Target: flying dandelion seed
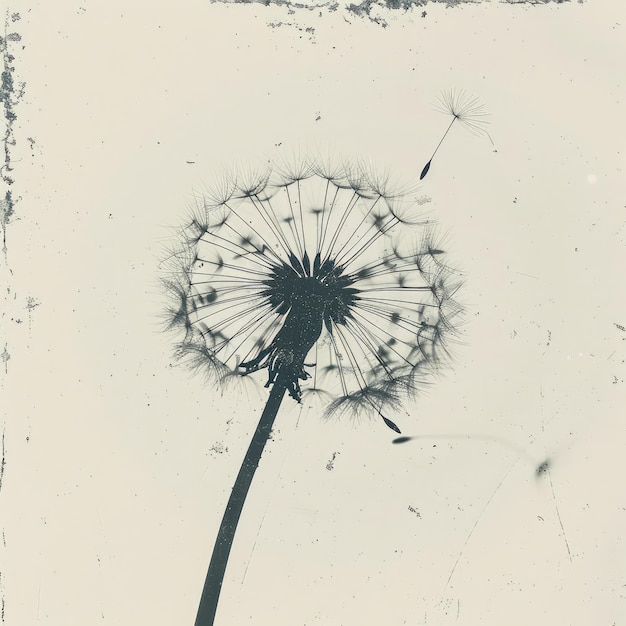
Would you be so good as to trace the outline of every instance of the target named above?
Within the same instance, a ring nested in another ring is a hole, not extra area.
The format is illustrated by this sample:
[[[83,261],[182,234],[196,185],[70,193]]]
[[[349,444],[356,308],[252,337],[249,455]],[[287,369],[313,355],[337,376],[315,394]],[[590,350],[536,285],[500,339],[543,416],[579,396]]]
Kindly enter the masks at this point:
[[[463,90],[458,91],[450,90],[442,93],[439,97],[435,109],[440,112],[448,115],[452,115],[453,118],[436,147],[430,159],[424,167],[420,175],[420,181],[426,176],[431,166],[432,161],[447,135],[456,121],[473,134],[477,136],[487,136],[493,146],[493,142],[485,127],[489,124],[487,119],[488,115],[484,109],[484,105],[476,98],[469,95]]]
[[[195,625],[213,624],[217,602],[233,537],[245,498],[281,402],[286,393],[298,404],[308,392],[330,399],[325,410],[328,417],[344,412],[374,415],[399,434],[401,429],[384,413],[398,409],[405,398],[416,393],[448,355],[448,342],[454,337],[462,308],[453,300],[460,283],[446,262],[431,225],[417,215],[416,205],[407,195],[390,191],[388,182],[357,166],[328,167],[317,163],[304,163],[288,170],[275,168],[241,179],[227,179],[219,191],[199,199],[183,232],[182,248],[170,258],[172,273],[163,280],[173,302],[168,311],[168,327],[182,330],[183,337],[177,347],[177,355],[218,384],[264,372],[265,386],[272,389],[235,484],[217,537]]]

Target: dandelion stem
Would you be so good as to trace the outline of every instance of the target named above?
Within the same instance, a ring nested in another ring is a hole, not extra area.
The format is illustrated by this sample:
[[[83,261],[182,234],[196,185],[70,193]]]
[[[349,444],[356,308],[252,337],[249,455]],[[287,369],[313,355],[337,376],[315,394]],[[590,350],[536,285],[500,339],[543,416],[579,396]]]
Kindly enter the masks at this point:
[[[439,148],[445,139],[457,118],[457,116],[455,115],[441,139],[437,145],[429,161],[429,164],[435,156]]]
[[[279,376],[273,385],[268,399],[245,456],[231,492],[218,532],[204,585],[194,626],[213,626],[219,597],[228,560],[240,516],[255,473],[286,390],[286,385],[280,381],[283,377]]]

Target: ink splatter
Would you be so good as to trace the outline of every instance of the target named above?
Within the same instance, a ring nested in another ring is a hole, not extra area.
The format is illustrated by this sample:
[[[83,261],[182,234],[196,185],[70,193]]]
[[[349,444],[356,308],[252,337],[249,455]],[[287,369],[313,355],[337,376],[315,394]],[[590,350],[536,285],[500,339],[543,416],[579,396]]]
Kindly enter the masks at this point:
[[[331,458],[326,465],[326,469],[331,472],[334,468],[334,462],[338,454],[341,454],[338,452],[333,452]]]
[[[214,456],[217,454],[222,454],[226,452],[228,452],[228,447],[224,446],[221,442],[216,442],[214,445],[209,448],[209,452]]]

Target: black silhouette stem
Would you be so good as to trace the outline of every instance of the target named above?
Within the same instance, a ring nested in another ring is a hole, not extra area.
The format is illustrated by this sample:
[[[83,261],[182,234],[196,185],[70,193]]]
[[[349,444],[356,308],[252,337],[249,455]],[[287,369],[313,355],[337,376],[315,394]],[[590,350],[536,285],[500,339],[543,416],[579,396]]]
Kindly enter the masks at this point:
[[[281,376],[278,376],[272,387],[270,394],[243,461],[231,492],[218,532],[205,581],[194,626],[213,626],[219,597],[228,560],[240,516],[255,473],[286,390],[285,385],[281,383]]]

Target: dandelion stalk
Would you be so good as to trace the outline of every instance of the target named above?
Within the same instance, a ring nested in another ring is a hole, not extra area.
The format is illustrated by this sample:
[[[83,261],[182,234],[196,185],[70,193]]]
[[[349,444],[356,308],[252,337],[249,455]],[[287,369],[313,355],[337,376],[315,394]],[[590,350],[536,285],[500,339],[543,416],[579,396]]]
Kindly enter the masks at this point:
[[[207,573],[194,626],[213,626],[220,593],[230,552],[241,513],[256,470],[287,388],[288,387],[278,378],[273,387],[250,443],[231,492],[217,535]]]

